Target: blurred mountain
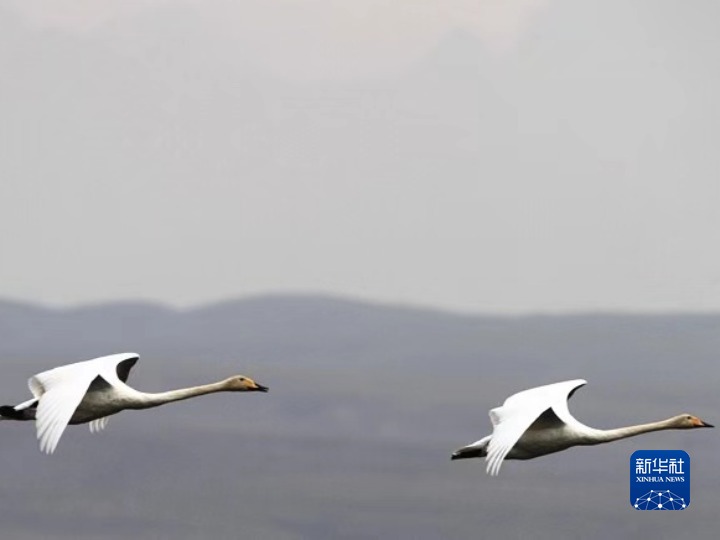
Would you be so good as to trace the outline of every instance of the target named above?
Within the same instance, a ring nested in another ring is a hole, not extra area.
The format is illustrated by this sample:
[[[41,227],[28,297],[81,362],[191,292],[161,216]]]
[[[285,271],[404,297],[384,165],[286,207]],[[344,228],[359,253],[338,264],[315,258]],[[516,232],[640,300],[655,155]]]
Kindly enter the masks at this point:
[[[646,378],[662,377],[681,360],[700,370],[714,371],[720,344],[720,316],[691,314],[653,315],[601,314],[506,317],[456,314],[437,310],[363,302],[325,296],[277,295],[247,298],[180,310],[152,303],[126,302],[58,309],[7,301],[0,302],[0,358],[82,359],[125,350],[137,351],[145,356],[167,359],[213,361],[244,358],[263,364],[316,367],[364,366],[427,369],[450,365],[455,370],[493,375],[514,373],[519,369],[530,376],[541,373],[550,378],[598,371],[599,376],[612,377],[606,366],[616,364]]]

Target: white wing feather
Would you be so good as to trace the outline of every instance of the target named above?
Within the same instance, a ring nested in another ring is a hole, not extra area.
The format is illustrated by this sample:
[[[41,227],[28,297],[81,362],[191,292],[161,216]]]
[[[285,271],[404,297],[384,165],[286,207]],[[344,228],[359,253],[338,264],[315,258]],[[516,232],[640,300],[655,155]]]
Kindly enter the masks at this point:
[[[29,408],[37,403],[37,399],[38,398],[34,397],[31,399],[14,406],[13,409],[17,411],[25,410],[25,409]]]
[[[488,445],[486,460],[487,464],[486,469],[487,473],[494,476],[498,474],[504,459],[525,432],[541,414],[549,408],[553,408],[556,412],[560,412],[562,421],[571,418],[567,405],[568,395],[575,389],[585,384],[584,380],[578,379],[534,388],[517,393],[506,399],[503,406],[491,410],[489,414],[494,427],[492,437]]]

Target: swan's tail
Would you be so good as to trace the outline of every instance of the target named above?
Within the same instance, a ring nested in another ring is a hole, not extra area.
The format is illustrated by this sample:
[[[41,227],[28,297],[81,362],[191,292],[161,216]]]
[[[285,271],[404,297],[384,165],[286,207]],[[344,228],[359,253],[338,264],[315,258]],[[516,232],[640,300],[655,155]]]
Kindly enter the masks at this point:
[[[15,410],[12,406],[0,406],[0,420],[19,420],[18,416],[22,414],[21,412]]]
[[[0,406],[0,420],[12,420],[25,421],[34,420],[36,411],[37,399],[34,399],[16,406]]]
[[[451,456],[451,460],[487,457],[487,449],[491,436],[488,436],[470,445],[461,448],[455,451]]]

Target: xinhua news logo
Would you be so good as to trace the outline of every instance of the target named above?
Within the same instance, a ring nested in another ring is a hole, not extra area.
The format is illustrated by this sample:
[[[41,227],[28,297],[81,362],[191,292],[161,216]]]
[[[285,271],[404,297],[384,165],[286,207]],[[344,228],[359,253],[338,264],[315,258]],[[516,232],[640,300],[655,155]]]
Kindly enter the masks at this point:
[[[631,455],[630,462],[630,503],[636,510],[683,510],[690,505],[690,456],[682,450],[638,450]]]

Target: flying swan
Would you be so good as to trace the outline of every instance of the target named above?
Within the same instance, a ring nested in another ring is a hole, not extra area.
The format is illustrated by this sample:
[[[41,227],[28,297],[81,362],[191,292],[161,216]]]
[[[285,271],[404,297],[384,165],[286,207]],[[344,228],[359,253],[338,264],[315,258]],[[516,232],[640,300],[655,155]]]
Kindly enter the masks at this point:
[[[17,405],[0,407],[0,420],[35,421],[40,450],[50,455],[54,452],[67,425],[88,423],[92,433],[106,428],[109,416],[127,409],[145,409],[206,394],[227,391],[252,391],[267,392],[268,388],[245,376],[234,376],[215,383],[158,393],[148,393],[137,391],[126,384],[131,369],[139,359],[139,355],[132,353],[121,353],[102,357],[58,367],[35,375],[27,381],[34,398]]]
[[[486,472],[493,476],[498,474],[504,459],[525,460],[564,450],[572,446],[601,444],[653,431],[675,429],[709,428],[715,427],[690,414],[682,414],[662,421],[608,430],[595,429],[580,423],[569,412],[567,401],[577,389],[588,383],[584,380],[578,379],[533,388],[517,393],[506,399],[503,406],[490,410],[489,414],[493,427],[493,433],[470,445],[460,448],[452,454],[451,460],[486,457]]]

